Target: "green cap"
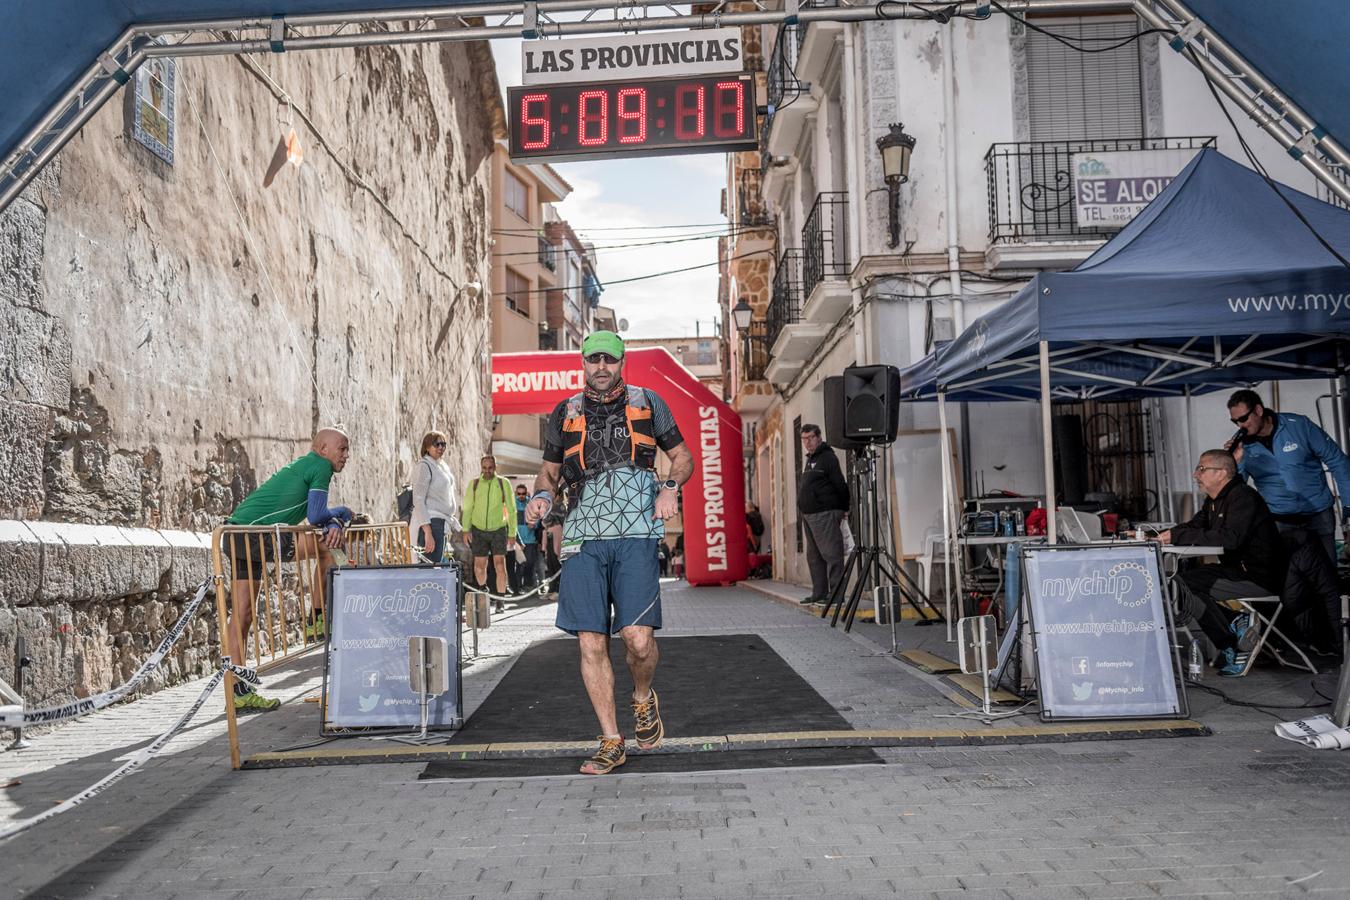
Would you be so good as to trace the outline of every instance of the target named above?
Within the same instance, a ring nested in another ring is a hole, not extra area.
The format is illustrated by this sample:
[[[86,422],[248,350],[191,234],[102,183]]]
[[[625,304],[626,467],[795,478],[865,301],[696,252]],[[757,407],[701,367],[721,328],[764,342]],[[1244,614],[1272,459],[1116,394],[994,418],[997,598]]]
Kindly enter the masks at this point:
[[[624,354],[624,344],[622,338],[614,332],[601,330],[591,333],[584,339],[581,350],[582,357],[598,352],[606,353],[615,358],[622,358]]]

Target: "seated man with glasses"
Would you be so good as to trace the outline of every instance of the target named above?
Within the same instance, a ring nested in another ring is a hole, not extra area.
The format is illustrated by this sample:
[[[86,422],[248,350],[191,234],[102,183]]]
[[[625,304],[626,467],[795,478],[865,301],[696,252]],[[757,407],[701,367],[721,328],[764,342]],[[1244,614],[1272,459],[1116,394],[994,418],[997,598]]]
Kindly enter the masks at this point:
[[[1200,511],[1189,521],[1160,534],[1161,543],[1182,546],[1221,546],[1220,563],[1197,566],[1179,573],[1174,581],[1179,626],[1195,620],[1220,653],[1213,662],[1220,674],[1229,677],[1241,675],[1258,633],[1244,614],[1231,620],[1217,601],[1280,594],[1284,584],[1287,564],[1283,543],[1267,504],[1257,492],[1237,477],[1237,464],[1226,450],[1214,449],[1203,452],[1193,478],[1207,497]]]

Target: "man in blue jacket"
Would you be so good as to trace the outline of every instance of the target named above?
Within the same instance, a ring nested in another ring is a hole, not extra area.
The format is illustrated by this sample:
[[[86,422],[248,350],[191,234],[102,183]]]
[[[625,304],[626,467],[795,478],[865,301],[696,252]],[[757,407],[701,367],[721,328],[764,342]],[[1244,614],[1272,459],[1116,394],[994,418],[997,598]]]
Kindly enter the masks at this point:
[[[1227,445],[1238,463],[1240,478],[1251,478],[1270,509],[1281,533],[1298,528],[1317,538],[1325,548],[1329,559],[1336,561],[1335,544],[1336,513],[1333,496],[1327,484],[1324,468],[1332,473],[1343,504],[1350,503],[1350,459],[1323,430],[1305,416],[1268,410],[1254,391],[1243,389],[1232,394],[1227,403],[1231,421],[1242,432]]]

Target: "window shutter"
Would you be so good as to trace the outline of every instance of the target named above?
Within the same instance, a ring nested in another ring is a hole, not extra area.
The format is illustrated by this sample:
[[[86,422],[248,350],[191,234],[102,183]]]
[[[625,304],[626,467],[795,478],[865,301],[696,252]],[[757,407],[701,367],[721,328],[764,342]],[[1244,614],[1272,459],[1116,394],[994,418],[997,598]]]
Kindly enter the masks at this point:
[[[1143,108],[1140,74],[1139,40],[1107,52],[1085,53],[1069,48],[1048,36],[1028,29],[1026,47],[1029,122],[1031,141],[1097,140],[1144,137]],[[1120,17],[1034,18],[1034,23],[1085,46],[1108,46],[1136,34],[1139,26],[1135,16]]]

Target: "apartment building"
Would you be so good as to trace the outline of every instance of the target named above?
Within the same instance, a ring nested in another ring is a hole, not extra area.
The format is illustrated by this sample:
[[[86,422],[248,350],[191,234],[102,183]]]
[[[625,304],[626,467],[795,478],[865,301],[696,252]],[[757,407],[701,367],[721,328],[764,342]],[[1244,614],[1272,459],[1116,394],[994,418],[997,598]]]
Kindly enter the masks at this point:
[[[1122,227],[1078,221],[1071,164],[1076,153],[1141,152],[1162,178],[1173,175],[1205,145],[1244,160],[1236,135],[1197,70],[1156,35],[1129,40],[1144,28],[1132,13],[1032,17],[1032,24],[1109,51],[1083,54],[1005,14],[977,20],[797,24],[743,29],[765,48],[752,59],[763,66],[768,113],[763,119],[760,152],[729,155],[724,211],[732,227],[722,247],[722,302],[729,328],[742,302],[752,310],[750,328],[730,332],[729,394],[746,422],[749,497],[768,514],[776,577],[804,584],[809,579],[795,500],[802,424],[824,424],[823,380],[854,364],[909,365],[1015,293],[1038,271],[1073,268]],[[1155,514],[1186,488],[1180,440],[1171,443],[1173,479],[1158,484],[1156,423],[1205,432],[1224,423],[1220,400],[1197,403],[1189,426],[1177,400],[1073,405],[1054,412],[1075,417],[1084,430],[1089,470],[1117,486],[1121,504],[1138,516]],[[1039,414],[1035,404],[968,403],[952,409],[957,485],[962,494],[994,489],[1043,494]],[[937,410],[919,403],[905,404],[885,483],[897,556],[916,557],[941,521]],[[1317,196],[1327,196],[1311,175],[1240,113],[1237,125],[1273,177]],[[886,178],[879,142],[912,147],[905,178]],[[1284,406],[1311,413],[1316,386],[1284,385]]]
[[[581,241],[554,209],[573,189],[553,168],[545,164],[514,165],[508,157],[505,141],[499,139],[494,150],[492,191],[493,239],[490,304],[492,353],[580,348],[580,341],[592,328],[615,327],[613,311],[598,305],[601,287],[596,271],[594,248]],[[511,415],[494,417],[492,447],[502,473],[523,475],[536,472],[542,461],[542,415]]]

